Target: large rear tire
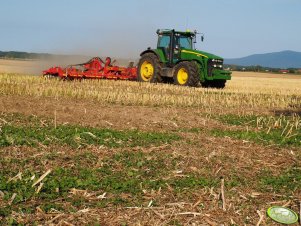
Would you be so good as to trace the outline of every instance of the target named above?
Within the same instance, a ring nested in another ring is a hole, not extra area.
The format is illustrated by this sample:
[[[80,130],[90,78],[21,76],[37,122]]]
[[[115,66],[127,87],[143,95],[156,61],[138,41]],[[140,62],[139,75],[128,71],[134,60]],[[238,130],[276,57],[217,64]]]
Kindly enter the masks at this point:
[[[163,81],[162,76],[162,65],[158,58],[155,54],[151,53],[147,53],[143,55],[142,56],[139,61],[138,66],[138,75],[137,80],[141,82],[160,83]]]
[[[182,86],[187,86],[196,87],[199,85],[200,77],[199,71],[199,67],[197,63],[193,61],[189,62],[190,61],[183,61],[176,65],[175,68],[173,77],[174,81],[174,84]]]

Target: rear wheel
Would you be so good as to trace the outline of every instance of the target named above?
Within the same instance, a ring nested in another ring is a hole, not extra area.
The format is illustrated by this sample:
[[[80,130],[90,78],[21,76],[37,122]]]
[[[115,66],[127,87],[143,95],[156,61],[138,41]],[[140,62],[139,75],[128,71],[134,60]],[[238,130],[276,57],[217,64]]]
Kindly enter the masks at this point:
[[[192,62],[184,61],[185,62],[181,62],[175,66],[174,75],[173,74],[174,84],[184,86],[190,86],[194,87],[198,86],[199,82],[199,68],[196,62]]]
[[[155,54],[151,53],[147,53],[143,55],[139,61],[138,66],[138,81],[142,82],[146,82],[157,83],[162,82],[162,65],[158,58]]]

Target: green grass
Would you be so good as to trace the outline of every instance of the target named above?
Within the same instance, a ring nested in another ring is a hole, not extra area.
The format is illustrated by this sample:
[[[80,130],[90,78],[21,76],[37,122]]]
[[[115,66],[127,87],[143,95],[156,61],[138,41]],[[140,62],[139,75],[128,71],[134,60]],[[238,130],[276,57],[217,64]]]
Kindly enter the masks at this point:
[[[216,119],[224,123],[224,124],[233,125],[241,126],[245,126],[249,125],[250,126],[255,127],[256,125],[257,116],[253,115],[243,115],[241,116],[229,114],[230,115],[222,115],[214,117]]]
[[[154,146],[165,143],[169,143],[180,139],[180,137],[173,133],[147,132],[143,132],[136,130],[128,130],[122,131],[111,129],[96,128],[73,125],[59,125],[55,127],[51,121],[46,121],[42,122],[39,118],[33,117],[26,117],[22,118],[19,114],[15,116],[9,116],[5,118],[9,123],[2,125],[0,136],[0,147],[22,145],[31,146],[35,147],[41,145],[45,145],[47,146],[56,144],[59,145],[68,145],[72,147],[84,147],[88,145],[101,145],[109,147],[123,147],[146,146],[154,145]]]
[[[296,120],[297,119],[292,117],[286,116],[275,117],[261,116],[247,116],[227,115],[223,115],[215,118],[225,124],[237,126],[241,126],[240,128],[228,130],[214,129],[210,131],[210,134],[214,136],[223,137],[228,136],[236,139],[240,139],[252,141],[263,144],[268,145],[277,145],[285,147],[287,146],[300,147],[301,145],[301,128],[299,124],[299,126],[292,126]],[[292,130],[291,134],[287,134],[291,125],[293,130]],[[281,120],[283,124],[275,126],[278,120],[278,122]],[[286,127],[287,123],[291,123],[289,127]]]
[[[6,125],[2,127],[2,132],[0,136],[0,146],[13,146],[17,145],[38,146],[39,143],[46,146],[56,144],[62,145],[66,144],[72,147],[81,147],[89,145],[103,145],[109,147],[126,147],[143,146],[156,145],[164,143],[168,143],[180,139],[180,137],[174,134],[161,133],[155,132],[143,132],[136,130],[119,131],[111,129],[105,129],[91,128],[69,125],[61,125],[56,128],[52,127],[30,127]]]
[[[34,150],[43,150],[45,146],[54,147],[53,151],[48,152],[41,156],[37,157],[25,154],[26,157],[18,158],[4,155],[0,160],[0,191],[5,193],[4,199],[7,203],[15,193],[16,195],[12,205],[1,209],[0,216],[7,216],[13,211],[19,211],[23,207],[25,212],[35,211],[35,206],[29,206],[25,203],[38,202],[46,212],[54,207],[59,208],[53,200],[64,200],[72,206],[78,208],[91,205],[104,207],[110,205],[142,205],[145,201],[143,197],[143,190],[166,188],[166,183],[174,183],[175,178],[167,178],[176,167],[174,163],[177,159],[168,154],[146,153],[139,151],[124,151],[110,154],[104,158],[84,147],[89,146],[105,146],[110,148],[149,147],[173,142],[183,138],[174,133],[144,132],[136,130],[126,130],[122,131],[111,129],[95,128],[76,125],[54,125],[53,121],[32,116],[26,116],[19,114],[1,114],[0,148],[7,147],[13,147],[20,148],[21,146],[34,147]],[[106,200],[90,201],[80,197],[73,197],[69,195],[72,188],[81,189],[100,194],[106,192],[111,195]],[[43,186],[40,192],[36,194],[37,186],[32,187],[33,183],[46,171],[44,167],[46,161],[51,166],[52,171],[43,181]],[[58,146],[64,146],[70,151],[75,150],[68,156],[59,154],[54,150]],[[15,176],[18,172],[22,172],[22,179],[7,181]],[[184,183],[176,187],[189,187],[193,185]],[[200,180],[200,176],[192,175],[195,180]],[[128,194],[130,198],[124,198],[122,194]],[[83,149],[77,154],[77,148]],[[64,167],[59,166],[64,163]],[[207,186],[203,182],[202,186]],[[34,175],[35,179],[31,180]]]
[[[292,167],[283,172],[282,172],[278,175],[272,175],[270,171],[267,170],[262,172],[260,178],[260,184],[262,189],[267,190],[271,190],[275,192],[278,192],[285,193],[289,194],[293,192],[300,192],[301,190],[301,168],[299,167]]]
[[[100,206],[102,207],[115,205],[130,206],[145,205],[144,195],[143,191],[159,190],[161,187],[162,191],[167,190],[167,186],[174,188],[176,193],[180,193],[186,190],[192,190],[207,187],[217,186],[219,182],[219,178],[209,177],[205,177],[201,175],[189,173],[180,178],[173,176],[176,169],[175,161],[182,161],[170,155],[171,154],[157,153],[129,152],[116,153],[110,158],[103,159],[103,163],[101,167],[83,167],[80,165],[76,165],[69,167],[56,167],[43,181],[44,184],[39,194],[36,193],[36,187],[32,187],[33,182],[40,177],[43,172],[38,173],[35,180],[29,179],[36,173],[32,170],[25,170],[22,174],[22,179],[14,181],[7,182],[10,177],[14,176],[10,170],[4,170],[0,172],[0,189],[5,195],[4,199],[8,201],[15,192],[17,195],[13,203],[12,207],[0,210],[0,215],[6,216],[15,208],[19,207],[32,200],[39,200],[43,203],[43,209],[46,211],[52,208],[52,205],[57,205],[52,200],[62,199],[76,207],[87,206]],[[107,200],[89,201],[82,197],[70,197],[70,191],[73,188],[86,190],[89,192],[96,192],[99,194],[106,192],[110,195]],[[83,158],[91,159],[92,155],[81,155],[82,160]],[[128,194],[130,198],[125,198],[121,196],[124,194]]]

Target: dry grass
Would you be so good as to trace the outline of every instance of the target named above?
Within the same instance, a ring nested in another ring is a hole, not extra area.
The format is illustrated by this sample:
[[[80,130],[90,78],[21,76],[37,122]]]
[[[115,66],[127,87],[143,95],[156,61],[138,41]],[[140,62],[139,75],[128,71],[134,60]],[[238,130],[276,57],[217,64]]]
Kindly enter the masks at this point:
[[[42,68],[39,67],[40,62],[31,60],[14,60],[4,59],[0,59],[0,72],[3,73],[36,73],[38,68],[38,70]]]
[[[258,117],[256,121],[257,127],[257,129],[266,129],[266,133],[268,134],[273,129],[280,129],[282,130],[281,135],[282,136],[286,138],[294,136],[297,131],[300,130],[301,126],[301,120],[299,115],[293,114],[291,118],[289,119],[284,116],[285,115],[279,115],[281,116],[276,118],[274,117],[270,117],[266,118],[262,117]]]
[[[63,82],[59,80],[53,79],[48,80],[41,77],[10,74],[0,74],[0,93],[3,95],[12,95],[38,97],[69,98],[76,99],[86,99],[95,101],[106,104],[136,105],[153,106],[197,107],[203,109],[209,109],[213,108],[222,110],[229,109],[236,109],[243,112],[261,109],[270,110],[293,109],[297,109],[301,107],[301,79],[289,79],[281,78],[275,79],[246,77],[248,78],[236,77],[234,76],[232,81],[228,82],[227,87],[222,90],[183,87],[164,84],[153,84],[119,81],[97,80],[90,80],[67,82]]]

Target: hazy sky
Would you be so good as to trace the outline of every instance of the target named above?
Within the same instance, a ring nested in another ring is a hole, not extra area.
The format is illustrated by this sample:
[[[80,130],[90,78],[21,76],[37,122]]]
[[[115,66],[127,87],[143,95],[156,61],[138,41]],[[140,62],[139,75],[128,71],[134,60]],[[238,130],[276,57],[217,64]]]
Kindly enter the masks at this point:
[[[45,52],[63,54],[74,54],[128,57],[138,57],[140,52],[150,46],[155,48],[157,37],[155,33],[157,28],[174,28],[178,30],[195,29],[205,34],[205,41],[197,43],[197,48],[206,51],[211,52],[226,58],[240,57],[256,53],[262,53],[288,50],[301,51],[301,0],[84,0],[0,0],[0,50],[5,51],[12,50],[34,52]]]

